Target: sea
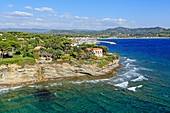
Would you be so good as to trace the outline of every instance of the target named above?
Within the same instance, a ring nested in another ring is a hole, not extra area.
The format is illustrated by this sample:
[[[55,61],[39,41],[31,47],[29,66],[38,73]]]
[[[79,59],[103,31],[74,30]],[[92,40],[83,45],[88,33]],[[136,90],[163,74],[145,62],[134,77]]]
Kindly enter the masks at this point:
[[[104,41],[115,42],[116,44],[111,44],[102,42],[98,45],[103,45],[109,47],[109,52],[120,53],[120,61],[121,67],[115,71],[117,73],[112,73],[106,76],[98,77],[87,77],[64,79],[33,84],[9,87],[0,86],[0,113],[170,113],[170,38],[152,39],[99,39],[99,41]]]

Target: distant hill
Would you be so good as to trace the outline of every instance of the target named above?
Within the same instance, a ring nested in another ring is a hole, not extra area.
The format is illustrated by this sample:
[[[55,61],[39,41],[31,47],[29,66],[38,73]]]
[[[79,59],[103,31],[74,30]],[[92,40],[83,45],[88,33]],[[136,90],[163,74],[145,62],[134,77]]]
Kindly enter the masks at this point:
[[[37,29],[31,28],[33,29],[21,28],[2,28],[0,29],[1,33],[3,31],[9,31],[7,32],[11,31],[18,32],[22,32],[35,33],[44,33],[50,31],[49,29]]]
[[[58,34],[82,34],[86,35],[99,36],[99,35],[102,36],[161,36],[166,35],[170,36],[170,29],[161,28],[161,27],[145,28],[134,28],[134,29],[122,27],[119,27],[115,28],[111,28],[104,30],[97,31],[93,30],[94,31],[90,30],[52,30],[47,33]]]
[[[110,35],[112,36],[117,35],[115,36],[119,35],[132,36],[156,36],[160,34],[168,34],[166,33],[170,34],[170,29],[160,28],[162,27],[147,28],[137,28],[133,29],[121,27],[119,27],[117,28],[110,29],[104,30],[103,29],[102,34]]]
[[[99,33],[97,31],[93,30],[51,30],[48,32],[46,33],[55,34],[75,34],[75,35],[77,34],[84,35],[82,34],[87,35],[94,35],[94,33]]]
[[[170,37],[170,29],[163,28],[159,27],[145,28],[128,28],[122,27],[119,27],[115,28],[111,28],[104,30],[80,30],[76,29],[70,30],[61,30],[51,29],[53,30],[47,29],[28,29],[14,28],[4,29],[0,29],[0,31],[12,31],[25,32],[36,33],[40,33],[57,34],[61,34],[78,35],[84,35],[97,36],[101,36],[105,37],[106,36],[111,37],[109,36],[124,37],[139,37],[144,36],[148,37],[157,36],[166,36]]]

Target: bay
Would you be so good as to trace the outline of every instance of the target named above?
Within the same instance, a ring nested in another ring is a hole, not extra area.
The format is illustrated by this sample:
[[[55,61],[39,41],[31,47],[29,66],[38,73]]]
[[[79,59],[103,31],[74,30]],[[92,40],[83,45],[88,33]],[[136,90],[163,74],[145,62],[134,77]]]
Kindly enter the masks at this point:
[[[110,52],[114,52],[119,53],[121,57],[120,59],[121,67],[115,75],[93,79],[89,78],[81,78],[49,82],[45,82],[36,84],[13,87],[8,88],[0,87],[0,112],[5,113],[55,113],[62,112],[66,113],[87,112],[91,113],[95,112],[100,113],[117,113],[115,112],[124,113],[144,113],[142,112],[151,113],[166,113],[170,112],[170,39],[167,38],[163,39],[100,39],[98,40],[116,42],[116,45],[112,45],[107,43],[102,43],[99,45],[104,45],[108,47]]]

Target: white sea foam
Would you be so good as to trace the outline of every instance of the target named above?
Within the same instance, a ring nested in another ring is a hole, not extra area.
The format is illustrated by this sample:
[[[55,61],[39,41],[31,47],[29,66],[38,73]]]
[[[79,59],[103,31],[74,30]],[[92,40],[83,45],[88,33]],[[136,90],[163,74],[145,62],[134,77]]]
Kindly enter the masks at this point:
[[[81,84],[85,82],[86,81],[77,81],[73,82],[70,83],[74,84]]]
[[[10,90],[14,90],[24,87],[22,86],[18,86],[14,87],[8,87],[10,88],[6,87],[7,88],[1,87],[0,89],[0,93],[4,93],[10,91]]]
[[[141,75],[142,76],[137,77],[139,78],[133,79],[130,81],[134,82],[146,80],[148,80],[148,79]]]
[[[135,67],[133,68],[136,72],[137,71],[140,69]]]
[[[43,86],[31,85],[27,87],[36,88],[42,88]]]
[[[118,84],[114,84],[114,86],[121,88],[127,88],[129,83],[128,81],[124,82]]]
[[[135,66],[129,63],[128,62],[125,66],[125,68],[130,68]]]
[[[107,81],[111,80],[109,79],[98,79],[96,80],[89,80],[77,81],[72,82],[70,83],[76,84],[89,83],[97,83]]]
[[[143,85],[138,85],[140,86],[130,87],[126,89],[134,92],[136,92],[137,87],[138,88],[141,88],[142,86]]]
[[[52,83],[54,84],[50,84],[50,86],[62,86],[62,83]]]
[[[15,87],[11,87],[10,90],[13,90],[18,89],[24,87],[22,86],[17,86]]]
[[[141,70],[150,71],[154,71],[151,69],[145,68],[143,67],[138,68]]]
[[[138,77],[142,75],[138,73],[133,69],[131,70],[130,70],[124,73],[125,74],[118,75],[118,77],[120,77],[125,81],[129,81],[130,80]]]
[[[126,59],[125,63],[132,62],[137,62],[135,61],[137,60],[133,59],[127,58],[129,59]]]

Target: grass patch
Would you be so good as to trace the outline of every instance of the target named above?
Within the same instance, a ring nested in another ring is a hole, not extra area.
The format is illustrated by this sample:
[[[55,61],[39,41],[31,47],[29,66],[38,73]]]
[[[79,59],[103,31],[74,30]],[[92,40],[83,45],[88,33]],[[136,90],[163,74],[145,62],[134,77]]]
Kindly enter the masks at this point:
[[[110,61],[109,61],[105,59],[100,59],[102,60],[98,61],[98,67],[101,68],[108,64],[109,64]]]
[[[1,60],[0,61],[0,65],[5,64],[19,64],[17,65],[30,64],[31,65],[36,63],[34,58],[28,57],[22,58],[21,56],[17,55],[12,58],[5,58]]]
[[[13,64],[19,62],[20,59],[16,58],[6,58],[1,60],[0,59],[0,64]]]

